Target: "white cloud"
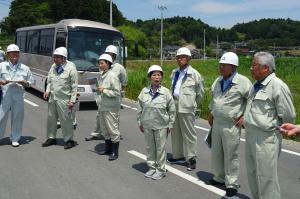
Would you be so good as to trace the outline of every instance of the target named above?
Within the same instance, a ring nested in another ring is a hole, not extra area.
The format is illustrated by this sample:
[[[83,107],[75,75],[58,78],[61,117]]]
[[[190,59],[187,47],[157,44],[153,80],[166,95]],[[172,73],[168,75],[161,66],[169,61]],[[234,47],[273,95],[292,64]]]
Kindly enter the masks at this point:
[[[275,11],[285,11],[291,9],[299,8],[300,10],[300,1],[298,0],[284,0],[286,1],[278,0],[268,0],[260,1],[262,0],[243,1],[229,2],[213,0],[213,1],[204,0],[204,1],[197,3],[190,9],[194,12],[201,14],[208,14],[219,15],[231,13],[234,14],[243,13],[247,12],[248,13],[254,12],[252,13]],[[280,18],[280,12],[279,14],[278,12],[279,16]]]
[[[181,0],[150,0],[152,4],[157,5],[169,6],[174,5],[178,5],[183,4]]]

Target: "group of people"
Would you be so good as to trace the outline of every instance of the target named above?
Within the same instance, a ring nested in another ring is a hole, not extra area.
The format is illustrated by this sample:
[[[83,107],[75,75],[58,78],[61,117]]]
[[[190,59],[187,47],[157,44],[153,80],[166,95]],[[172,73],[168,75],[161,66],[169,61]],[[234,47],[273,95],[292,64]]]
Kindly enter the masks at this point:
[[[275,63],[274,58],[269,52],[259,52],[255,54],[250,69],[252,76],[256,81],[253,85],[248,78],[238,73],[239,61],[238,56],[232,52],[226,52],[219,61],[219,71],[220,75],[213,83],[211,89],[212,100],[209,106],[209,113],[208,122],[211,127],[211,162],[213,177],[205,183],[213,186],[226,185],[226,196],[231,197],[237,194],[239,187],[238,179],[239,171],[239,148],[241,129],[245,127],[246,135],[246,165],[250,189],[254,199],[275,199],[280,198],[280,190],[277,174],[277,161],[281,150],[282,134],[289,135],[300,133],[300,126],[291,124],[295,118],[295,112],[290,91],[287,85],[275,75]],[[141,91],[138,97],[138,104],[137,121],[140,131],[144,134],[146,146],[148,170],[144,176],[156,180],[162,179],[166,173],[166,162],[173,164],[184,164],[189,171],[196,169],[197,147],[197,135],[194,127],[197,108],[204,95],[204,81],[199,72],[190,65],[191,53],[188,48],[183,47],[177,50],[176,57],[178,67],[172,71],[171,77],[172,83],[170,90],[161,84],[164,74],[163,69],[157,65],[150,66],[147,74],[150,84]],[[123,66],[115,62],[117,54],[117,48],[111,44],[98,59],[99,71],[96,82],[96,102],[98,107],[95,129],[85,141],[105,139],[105,148],[100,154],[109,156],[108,160],[117,160],[119,152],[120,135],[119,126],[122,91],[127,84],[127,74]],[[47,147],[56,144],[57,121],[60,121],[65,144],[64,148],[69,149],[75,146],[73,122],[75,118],[74,106],[76,102],[78,81],[76,66],[71,62],[67,60],[67,48],[59,47],[53,53],[53,64],[48,74],[46,90],[42,96],[48,100],[47,138],[41,147]],[[13,147],[18,147],[24,118],[24,88],[28,87],[34,82],[29,67],[19,62],[19,47],[13,43],[7,47],[8,61],[0,63],[0,84],[3,90],[3,100],[0,106],[0,139],[4,136],[8,113],[11,112],[11,120],[12,126],[10,139]],[[165,149],[169,133],[171,135],[172,151],[172,157],[167,159]]]
[[[282,134],[289,135],[300,133],[300,127],[289,123],[295,120],[295,112],[290,91],[287,85],[275,75],[275,59],[269,52],[257,52],[254,56],[250,69],[252,77],[256,80],[253,85],[248,78],[238,73],[239,61],[238,56],[231,51],[223,54],[219,61],[219,71],[220,75],[211,86],[212,99],[209,108],[208,122],[211,127],[210,133],[211,141],[211,169],[214,176],[205,183],[213,186],[226,185],[226,197],[232,197],[236,195],[240,186],[238,182],[240,160],[239,159],[239,146],[242,127],[246,132],[246,145],[245,152],[248,181],[253,198],[258,199],[281,199],[277,173],[277,162],[281,150]],[[140,131],[145,134],[147,157],[147,164],[149,169],[145,174],[145,178],[160,179],[165,176],[166,171],[165,166],[166,162],[173,164],[184,164],[188,170],[196,169],[197,136],[194,127],[196,109],[204,94],[203,78],[189,63],[191,56],[190,50],[184,47],[177,50],[176,58],[178,67],[172,71],[171,77],[172,83],[170,90],[161,85],[164,73],[161,67],[157,65],[151,65],[147,73],[151,84],[142,90],[138,98],[138,110],[137,119]],[[169,134],[171,135],[172,147],[172,156],[167,160],[165,149],[166,141]]]

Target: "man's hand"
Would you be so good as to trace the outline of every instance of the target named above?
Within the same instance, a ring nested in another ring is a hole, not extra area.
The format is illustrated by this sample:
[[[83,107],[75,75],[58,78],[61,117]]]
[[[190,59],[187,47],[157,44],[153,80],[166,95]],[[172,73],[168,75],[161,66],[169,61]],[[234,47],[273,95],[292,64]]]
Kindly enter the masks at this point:
[[[4,80],[0,80],[0,85],[4,85],[8,83],[9,81]]]
[[[43,97],[45,100],[48,100],[49,94],[49,92],[44,92]]]
[[[74,107],[74,103],[69,101],[67,105],[69,109],[72,109]]]
[[[143,126],[139,126],[140,131],[143,133],[144,133],[144,129]]]
[[[240,118],[234,119],[235,125],[236,127],[241,128],[243,125],[244,119],[242,115]]]
[[[23,87],[28,87],[29,85],[29,83],[27,81],[23,80],[17,83],[21,84]]]
[[[104,88],[102,87],[98,87],[97,89],[101,94],[103,92]]]
[[[281,125],[280,128],[281,133],[287,136],[292,136],[300,133],[300,129],[295,125],[290,123],[285,123]]]

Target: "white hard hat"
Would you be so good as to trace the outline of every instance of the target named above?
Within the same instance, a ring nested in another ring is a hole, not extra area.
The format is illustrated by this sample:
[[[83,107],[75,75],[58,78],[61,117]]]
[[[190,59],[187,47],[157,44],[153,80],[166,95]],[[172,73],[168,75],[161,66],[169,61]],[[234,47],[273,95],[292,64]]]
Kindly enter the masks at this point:
[[[191,52],[188,48],[184,47],[182,47],[178,49],[176,55],[177,56],[182,55],[186,55],[190,57],[191,57]]]
[[[224,53],[220,59],[219,63],[222,64],[230,64],[235,66],[239,66],[239,62],[238,57],[235,53],[231,52],[228,52]]]
[[[20,52],[20,50],[18,46],[14,44],[11,44],[7,46],[7,52],[6,50],[7,54],[9,52]]]
[[[113,45],[110,45],[106,47],[105,52],[106,53],[112,53],[117,55],[118,53],[117,47]]]
[[[105,53],[101,55],[98,60],[105,60],[111,63],[113,62],[112,59],[112,57],[108,54]]]
[[[148,70],[148,75],[152,72],[156,71],[160,71],[162,74],[163,72],[162,68],[158,65],[151,65]]]
[[[67,58],[67,49],[64,47],[60,47],[56,49],[55,50],[53,53],[53,55],[60,55],[66,58]]]

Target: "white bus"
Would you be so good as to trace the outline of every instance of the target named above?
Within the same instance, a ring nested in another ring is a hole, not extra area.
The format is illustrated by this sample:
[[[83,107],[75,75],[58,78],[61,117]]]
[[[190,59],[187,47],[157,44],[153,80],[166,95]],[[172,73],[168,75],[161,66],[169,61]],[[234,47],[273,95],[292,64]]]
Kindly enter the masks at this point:
[[[16,30],[16,43],[20,48],[20,58],[21,62],[29,66],[33,74],[34,78],[33,88],[41,92],[44,92],[47,84],[47,75],[53,62],[52,57],[53,51],[58,47],[65,46],[68,50],[68,60],[72,61],[77,66],[79,80],[78,91],[80,95],[79,100],[81,102],[90,102],[95,101],[93,90],[88,80],[95,78],[99,71],[97,63],[99,55],[102,54],[107,46],[113,44],[118,48],[117,62],[125,65],[124,39],[123,35],[115,28],[106,24],[92,21],[75,19],[66,19],[54,24],[36,26],[20,28]]]

